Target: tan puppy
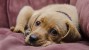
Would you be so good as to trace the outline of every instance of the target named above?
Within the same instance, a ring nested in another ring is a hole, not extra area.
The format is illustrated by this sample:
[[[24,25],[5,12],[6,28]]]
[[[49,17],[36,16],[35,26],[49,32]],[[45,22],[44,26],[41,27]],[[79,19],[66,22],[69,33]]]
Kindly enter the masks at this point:
[[[25,42],[28,44],[36,46],[46,46],[53,43],[69,42],[73,42],[81,39],[81,36],[79,32],[78,31],[78,16],[76,8],[74,6],[65,4],[57,4],[53,5],[50,5],[38,10],[33,10],[30,6],[26,6],[22,8],[18,16],[15,28],[10,28],[13,29],[14,32],[19,32],[19,31],[25,34],[26,38],[25,37]],[[27,24],[27,30],[24,29]]]

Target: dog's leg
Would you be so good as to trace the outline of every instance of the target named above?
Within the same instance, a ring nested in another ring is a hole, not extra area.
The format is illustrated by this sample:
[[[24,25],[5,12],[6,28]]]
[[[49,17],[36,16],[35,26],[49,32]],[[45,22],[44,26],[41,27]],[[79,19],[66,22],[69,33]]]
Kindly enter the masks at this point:
[[[28,21],[32,15],[33,14],[33,10],[30,6],[26,6],[22,8],[17,17],[16,24],[16,26],[11,28],[11,30],[12,28],[14,32],[20,32],[24,33],[24,29],[26,25],[28,22]]]

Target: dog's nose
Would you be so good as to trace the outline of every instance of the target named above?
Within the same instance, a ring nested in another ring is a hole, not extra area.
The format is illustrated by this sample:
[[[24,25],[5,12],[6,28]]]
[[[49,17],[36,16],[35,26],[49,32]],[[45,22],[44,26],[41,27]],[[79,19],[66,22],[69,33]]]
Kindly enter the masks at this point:
[[[36,42],[38,39],[37,35],[33,34],[29,37],[29,41],[32,43]]]

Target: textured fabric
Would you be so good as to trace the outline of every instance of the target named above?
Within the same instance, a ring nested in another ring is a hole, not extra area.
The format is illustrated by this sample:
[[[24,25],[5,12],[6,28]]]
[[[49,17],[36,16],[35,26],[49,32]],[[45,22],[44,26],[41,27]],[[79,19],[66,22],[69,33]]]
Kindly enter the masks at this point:
[[[7,14],[6,4],[7,6],[6,1],[7,0],[0,0],[0,27],[3,27],[8,28],[9,26],[8,18],[6,12]]]
[[[65,3],[69,3],[69,0],[28,0],[30,1],[30,5],[35,9],[39,9],[47,5],[52,4],[58,4]]]
[[[77,0],[70,0],[70,4],[72,5],[76,5]]]
[[[20,10],[23,6],[29,5],[28,2],[28,0],[8,0],[7,3],[7,11],[9,23],[10,27],[15,25],[17,16]]]
[[[83,35],[85,35],[85,37],[88,37],[87,41],[88,39],[89,41],[89,0],[78,0],[76,4],[77,10],[78,8],[79,18],[80,26],[83,32]]]
[[[72,43],[58,44],[53,44],[46,47],[36,47],[30,46],[26,46],[24,42],[24,38],[23,34],[19,33],[14,33],[12,32],[8,29],[4,28],[0,28],[0,50],[89,50],[89,43],[87,42],[81,41],[83,42]]]

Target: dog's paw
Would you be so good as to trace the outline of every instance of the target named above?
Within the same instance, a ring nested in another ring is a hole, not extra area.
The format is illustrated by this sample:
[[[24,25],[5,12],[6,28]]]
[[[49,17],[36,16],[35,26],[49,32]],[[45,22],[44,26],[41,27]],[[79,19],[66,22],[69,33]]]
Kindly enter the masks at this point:
[[[11,29],[9,30],[14,31],[14,28],[16,27],[13,26],[9,28]]]
[[[18,33],[24,33],[25,32],[23,27],[15,27],[13,26],[9,29],[12,31]]]

